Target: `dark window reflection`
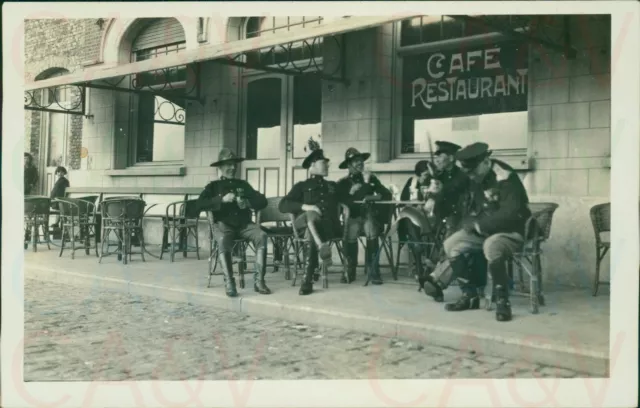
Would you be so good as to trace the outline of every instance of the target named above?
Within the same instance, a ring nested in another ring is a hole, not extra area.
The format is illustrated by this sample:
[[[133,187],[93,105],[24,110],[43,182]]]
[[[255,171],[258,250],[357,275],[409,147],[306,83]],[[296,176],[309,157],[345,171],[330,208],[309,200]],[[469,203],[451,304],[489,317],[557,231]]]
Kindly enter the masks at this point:
[[[281,92],[282,86],[281,79],[277,78],[266,78],[249,82],[247,90],[246,135],[247,159],[271,159],[280,157],[281,127]]]
[[[294,80],[293,129],[293,158],[302,158],[308,156],[308,142],[310,138],[321,145],[321,115],[322,93],[322,82],[317,76],[296,76]]]

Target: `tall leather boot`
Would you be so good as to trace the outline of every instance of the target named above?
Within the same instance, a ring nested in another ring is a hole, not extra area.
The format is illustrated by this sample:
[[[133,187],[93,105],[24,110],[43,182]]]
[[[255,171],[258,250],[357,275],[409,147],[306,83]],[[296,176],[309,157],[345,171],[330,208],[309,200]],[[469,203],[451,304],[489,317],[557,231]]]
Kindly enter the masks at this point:
[[[418,273],[418,279],[419,287],[418,291],[424,290],[425,295],[432,297],[436,302],[443,302],[444,300],[443,290],[440,286],[428,272],[423,268],[420,250],[415,245],[414,257],[416,260],[416,266]]]
[[[371,283],[375,285],[379,285],[384,284],[380,275],[378,257],[379,246],[378,239],[377,239],[367,240],[367,260],[369,267],[369,272],[371,279]]]
[[[223,271],[225,286],[226,295],[230,297],[237,297],[237,291],[235,281],[233,274],[232,260],[232,256],[230,252],[225,252],[220,254],[220,260]]]
[[[469,283],[468,276],[468,261],[464,255],[460,255],[449,260],[454,276],[458,278],[462,292],[462,296],[454,303],[449,303],[445,305],[445,310],[450,311],[461,311],[478,309],[480,304],[480,299],[478,295],[477,290],[474,286]]]
[[[509,279],[505,261],[503,258],[490,262],[488,266],[490,272],[495,286],[496,304],[496,321],[510,321],[512,318],[512,312],[508,294],[508,289]]]
[[[315,243],[311,242],[306,245],[307,259],[307,265],[299,291],[299,295],[310,295],[313,291],[313,276],[315,271],[318,266],[318,251],[315,245]]]
[[[341,281],[343,283],[353,283],[356,279],[356,271],[358,260],[358,241],[354,242],[345,242],[344,247],[346,253],[347,267],[347,276],[342,278]]]
[[[263,294],[271,294],[270,289],[266,285],[265,281],[266,267],[266,247],[262,247],[257,250],[256,254],[256,258],[254,276],[254,291]]]

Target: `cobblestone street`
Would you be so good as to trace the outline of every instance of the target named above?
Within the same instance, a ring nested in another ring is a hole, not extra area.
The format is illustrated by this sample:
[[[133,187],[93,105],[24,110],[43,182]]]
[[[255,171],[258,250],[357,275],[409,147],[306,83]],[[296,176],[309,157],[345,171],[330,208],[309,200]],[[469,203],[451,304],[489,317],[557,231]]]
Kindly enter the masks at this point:
[[[98,292],[54,283],[26,279],[25,284],[25,381],[80,380],[175,380],[200,378],[210,380],[271,379],[367,379],[443,378],[580,377],[579,373],[564,369],[548,367],[439,347],[330,328],[312,327],[304,324],[239,315],[226,311],[186,304],[167,302],[148,297],[138,297],[106,291]]]

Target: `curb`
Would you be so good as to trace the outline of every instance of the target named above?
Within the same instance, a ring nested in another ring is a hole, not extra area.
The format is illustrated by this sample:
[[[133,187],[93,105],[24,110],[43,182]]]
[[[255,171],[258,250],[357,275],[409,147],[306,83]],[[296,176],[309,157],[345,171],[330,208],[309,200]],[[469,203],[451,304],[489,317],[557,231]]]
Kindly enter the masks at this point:
[[[29,273],[25,278],[109,290],[135,295],[152,297],[171,302],[208,306],[243,314],[299,322],[312,325],[325,326],[373,334],[388,338],[395,337],[410,341],[421,340],[440,347],[456,348],[477,353],[503,357],[556,367],[560,366],[564,368],[601,377],[609,377],[609,355],[600,351],[557,345],[541,345],[515,337],[511,337],[461,330],[445,326],[390,319],[379,318],[372,316],[315,308],[292,304],[285,304],[263,299],[237,297],[229,298],[218,291],[183,290],[162,286],[72,272],[48,269],[40,267],[28,267]]]

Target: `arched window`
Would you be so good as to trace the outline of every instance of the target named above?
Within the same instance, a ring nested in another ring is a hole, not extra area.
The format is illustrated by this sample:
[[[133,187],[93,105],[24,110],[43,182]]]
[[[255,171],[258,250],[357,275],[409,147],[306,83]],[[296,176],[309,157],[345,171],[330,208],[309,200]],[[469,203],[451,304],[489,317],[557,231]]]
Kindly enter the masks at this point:
[[[162,96],[146,93],[139,94],[137,98],[137,125],[134,120],[132,123],[137,129],[133,150],[135,163],[184,161],[185,133],[185,101],[181,98],[187,78],[187,71],[185,67],[177,67],[159,72],[136,74],[131,87],[143,90],[155,90],[162,91]],[[180,52],[186,49],[186,41],[183,27],[176,18],[162,18],[160,19],[141,19],[141,28],[131,45],[131,61],[142,61]]]
[[[250,65],[261,65],[266,66],[275,65],[281,68],[286,68],[289,64],[303,61],[316,60],[316,64],[321,61],[322,55],[322,49],[323,37],[317,38],[269,48],[247,54],[247,63]],[[243,29],[242,37],[247,38],[265,37],[284,32],[289,32],[301,30],[327,22],[327,17],[314,16],[288,17],[284,17],[248,17],[245,22]],[[313,68],[315,64],[309,64],[309,68]]]

